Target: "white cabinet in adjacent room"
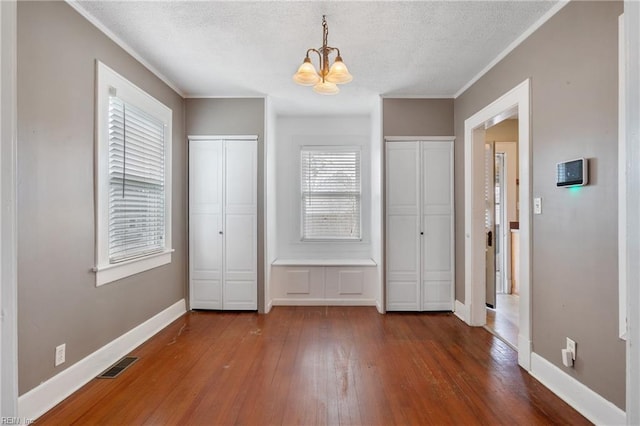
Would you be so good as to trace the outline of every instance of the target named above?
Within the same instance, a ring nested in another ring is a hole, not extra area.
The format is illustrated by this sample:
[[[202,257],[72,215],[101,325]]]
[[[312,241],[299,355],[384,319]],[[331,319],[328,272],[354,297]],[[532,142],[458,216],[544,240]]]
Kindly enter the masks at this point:
[[[453,188],[453,140],[396,141],[386,140],[386,303],[388,311],[452,311],[454,302],[454,211]]]
[[[240,139],[190,138],[189,143],[189,243],[190,307],[194,309],[257,310],[257,142],[255,138]]]

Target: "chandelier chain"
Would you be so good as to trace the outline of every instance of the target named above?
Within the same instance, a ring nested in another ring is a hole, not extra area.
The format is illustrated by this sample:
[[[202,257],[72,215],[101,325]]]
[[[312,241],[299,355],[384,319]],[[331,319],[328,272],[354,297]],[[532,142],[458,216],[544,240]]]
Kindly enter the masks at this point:
[[[328,40],[328,26],[326,20],[326,15],[323,15],[323,20],[322,24],[323,28],[323,49],[325,49],[327,48]]]

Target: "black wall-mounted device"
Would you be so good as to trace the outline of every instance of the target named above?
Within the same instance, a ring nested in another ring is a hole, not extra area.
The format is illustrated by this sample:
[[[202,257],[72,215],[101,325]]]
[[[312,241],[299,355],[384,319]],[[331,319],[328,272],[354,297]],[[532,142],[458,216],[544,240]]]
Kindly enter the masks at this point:
[[[559,187],[582,186],[588,184],[588,160],[584,158],[579,158],[577,159],[558,163],[556,169],[556,186]]]

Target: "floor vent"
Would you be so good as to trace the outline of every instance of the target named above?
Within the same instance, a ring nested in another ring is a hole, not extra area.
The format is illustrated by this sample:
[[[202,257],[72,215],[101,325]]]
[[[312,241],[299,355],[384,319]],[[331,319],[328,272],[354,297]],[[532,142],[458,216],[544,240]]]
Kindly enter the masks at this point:
[[[119,375],[126,369],[138,360],[138,357],[124,357],[115,364],[99,375],[97,378],[105,378],[110,379],[115,378]]]

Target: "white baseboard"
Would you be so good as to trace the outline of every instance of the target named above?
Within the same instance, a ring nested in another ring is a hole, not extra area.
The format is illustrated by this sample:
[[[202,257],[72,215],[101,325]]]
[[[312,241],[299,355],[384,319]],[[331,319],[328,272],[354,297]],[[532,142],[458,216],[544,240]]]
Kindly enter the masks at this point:
[[[536,353],[531,353],[531,369],[530,374],[553,392],[559,397],[596,425],[622,425],[626,424],[626,413],[615,405],[572,377],[568,374]]]
[[[376,300],[371,299],[316,299],[312,298],[306,299],[297,299],[277,298],[272,300],[273,306],[377,306]]]
[[[76,363],[18,398],[18,417],[35,420],[94,378],[110,366],[178,318],[186,312],[186,300],[182,299],[126,333]]]
[[[266,304],[265,314],[268,314],[271,310],[273,307],[273,300],[271,300]]]
[[[381,301],[377,300],[376,300],[375,304],[377,309],[380,314],[385,314],[386,312],[386,311]]]
[[[468,307],[461,302],[457,300],[455,300],[454,314],[460,319],[464,322],[467,323],[467,319],[469,316],[468,311]]]

